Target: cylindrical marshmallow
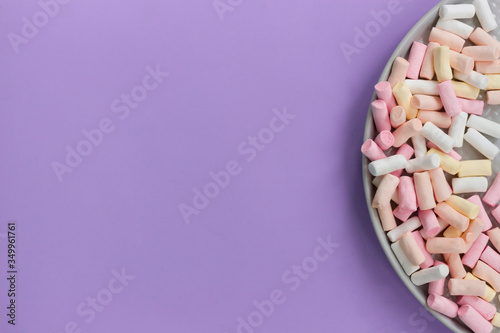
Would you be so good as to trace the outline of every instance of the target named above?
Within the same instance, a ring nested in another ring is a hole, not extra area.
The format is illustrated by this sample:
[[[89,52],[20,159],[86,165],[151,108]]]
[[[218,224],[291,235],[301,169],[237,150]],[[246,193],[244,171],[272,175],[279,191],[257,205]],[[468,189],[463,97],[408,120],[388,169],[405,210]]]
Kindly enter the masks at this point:
[[[434,198],[432,184],[430,178],[429,173],[425,171],[426,172],[418,172],[414,174],[414,181],[416,194],[418,205],[420,209],[425,210],[436,208],[436,204]]]
[[[484,295],[479,297],[485,300],[485,301],[490,302],[495,298],[496,294],[496,293],[490,286],[486,285],[486,290]],[[479,279],[470,273],[467,273],[467,274],[464,279],[469,280],[477,280],[481,281]]]
[[[458,313],[458,317],[475,333],[491,333],[493,328],[492,324],[482,317],[474,308],[469,305],[464,305],[459,308]]]
[[[399,147],[405,143],[408,139],[416,134],[422,130],[422,122],[418,119],[411,119],[402,125],[393,132],[393,135],[395,139],[394,146],[395,147]]]
[[[448,116],[445,112],[435,111],[420,110],[417,115],[417,118],[421,120],[423,124],[428,123],[426,122],[431,122],[435,125],[440,128],[448,128],[450,127],[452,122],[452,118]]]
[[[409,173],[419,172],[426,171],[438,168],[440,165],[440,158],[438,154],[428,154],[430,155],[425,155],[409,160],[407,166],[405,170]]]
[[[369,139],[361,146],[361,151],[370,161],[374,161],[379,159],[386,158],[386,156],[382,150],[373,140]]]
[[[500,273],[500,254],[494,250],[489,246],[488,245],[480,257],[480,261],[481,260],[495,270]]]
[[[488,74],[486,75],[488,78],[488,84],[485,90],[500,90],[500,75],[496,74]]]
[[[382,179],[377,189],[374,197],[372,203],[372,208],[379,208],[386,205],[390,205],[391,198],[397,187],[399,183],[399,178],[394,176],[390,174],[386,174]]]
[[[432,42],[430,42],[427,46],[426,52],[423,61],[420,73],[420,77],[421,77],[428,80],[432,80],[435,74],[434,67],[433,52],[434,48],[439,46],[439,44]]]
[[[493,304],[489,303],[478,297],[474,296],[461,296],[457,298],[457,304],[462,305],[469,305],[473,307],[477,311],[486,319],[489,320],[493,319],[496,313],[496,308]]]
[[[405,59],[401,57],[397,57],[394,61],[391,73],[387,81],[390,83],[391,87],[395,87],[397,83],[404,81],[409,67],[409,62]]]
[[[427,235],[433,237],[437,235],[441,230],[438,220],[436,216],[433,211],[434,210],[418,210],[418,215],[421,225],[422,223],[423,229]]]
[[[409,261],[412,265],[420,265],[425,261],[425,257],[423,253],[420,249],[413,236],[410,231],[402,235],[399,241],[402,249],[405,255]]]
[[[404,81],[406,85],[410,90],[412,94],[420,94],[425,95],[438,96],[439,94],[438,90],[437,89],[437,84],[440,83],[436,81],[422,80],[408,80],[408,79]]]
[[[485,134],[496,138],[500,138],[500,124],[492,121],[488,119],[474,115],[471,115],[467,122],[467,127],[470,127],[480,132]]]
[[[417,211],[417,203],[415,189],[412,177],[403,176],[398,180],[400,180],[399,184],[400,202],[399,204],[402,209],[413,211]]]
[[[412,265],[404,253],[400,245],[400,241],[391,244],[391,247],[396,257],[400,263],[403,269],[408,276],[421,268],[417,265]]]
[[[434,48],[433,52],[434,66],[435,71],[438,82],[441,82],[453,79],[453,75],[450,63],[450,50],[448,46],[444,45],[440,46]]]
[[[477,71],[483,74],[500,74],[500,60],[495,60],[497,61],[487,62],[479,62],[479,61],[475,63],[476,71]]]
[[[448,276],[449,272],[448,266],[444,265],[433,266],[435,267],[426,268],[414,273],[411,276],[411,280],[414,284],[418,286],[429,283],[433,281],[439,280]]]
[[[394,128],[398,128],[406,122],[406,112],[403,107],[399,106],[397,106],[390,110],[390,122],[392,127]]]
[[[475,296],[483,296],[485,292],[486,285],[485,281],[460,279],[453,278],[448,281],[448,288],[451,296],[458,296],[462,295]]]
[[[385,131],[380,132],[375,139],[375,143],[383,150],[387,150],[393,146],[394,142],[394,138],[393,134],[389,131],[383,130]]]
[[[478,151],[486,157],[491,160],[495,158],[500,151],[498,147],[476,130],[470,127],[464,136],[465,140]]]
[[[462,238],[455,238],[437,237],[427,239],[426,248],[429,253],[433,254],[442,253],[440,254],[449,253],[465,253],[465,244]]]
[[[480,100],[473,100],[461,98],[458,98],[460,104],[464,113],[475,115],[482,115],[484,107],[484,101]]]
[[[379,187],[381,182],[385,175],[382,176],[374,177],[372,181],[372,184],[376,187],[378,188]],[[396,190],[391,198],[391,200],[395,202],[397,204],[399,204],[399,199],[398,190],[396,187]],[[398,177],[399,179],[399,176],[395,176]],[[391,205],[386,205],[389,206]]]
[[[441,100],[438,96],[423,95],[419,94],[418,95],[414,95],[411,100],[411,103],[415,108],[420,109],[434,111],[438,111],[442,109],[443,107]]]
[[[434,294],[430,294],[427,299],[427,304],[431,309],[435,311],[451,318],[455,318],[458,313],[458,305],[454,302],[447,298],[439,295]]]
[[[479,260],[476,265],[472,270],[472,274],[481,279],[487,282],[492,286],[495,291],[499,292],[500,290],[500,274],[488,265],[480,260]]]
[[[455,5],[444,5],[440,7],[439,14],[440,18],[445,20],[454,19],[466,19],[474,17],[475,13],[475,9],[474,5],[470,4],[457,4]]]
[[[487,232],[488,236],[490,239],[493,245],[496,249],[498,251],[500,251],[500,230],[497,226],[496,228],[492,229]]]
[[[484,223],[481,219],[477,218],[470,222],[468,227],[466,231],[463,233],[461,237],[464,241],[466,245],[466,252],[470,249],[481,233],[484,228],[485,224]]]
[[[446,203],[463,215],[464,215],[470,219],[475,219],[478,215],[479,211],[479,207],[471,202],[461,197],[454,195],[453,195],[448,199],[447,198]]]
[[[446,45],[452,50],[460,53],[465,43],[464,39],[452,33],[434,27],[431,31],[429,38],[429,42],[435,42],[441,45]]]
[[[413,79],[418,79],[426,51],[427,45],[417,42],[413,42],[411,50],[408,58],[409,66],[406,77]]]
[[[472,58],[462,54],[455,51],[450,50],[450,67],[460,72],[465,74],[469,74],[474,68],[474,59],[472,59]]]
[[[437,202],[441,202],[449,199],[452,194],[450,187],[446,179],[442,168],[438,168],[431,170],[429,170],[429,174],[433,188],[435,198]]]
[[[415,211],[403,209],[398,205],[393,211],[393,213],[395,217],[403,222],[406,222],[411,216]]]
[[[383,81],[378,83],[374,86],[378,99],[379,99],[385,102],[388,109],[388,110],[392,110],[396,105],[396,101],[395,100],[392,92],[392,88],[389,82],[385,81]]]
[[[423,269],[429,268],[429,267],[433,266],[434,262],[434,260],[431,254],[427,251],[424,239],[422,237],[419,231],[413,231],[412,234],[417,244],[424,255],[425,258],[424,262],[419,265]]]
[[[422,128],[421,133],[424,137],[438,146],[443,152],[448,153],[452,150],[454,144],[454,140],[440,129],[436,126],[430,122],[427,122]]]
[[[429,295],[433,294],[442,296],[444,293],[446,278],[430,282],[428,287],[428,291]],[[436,260],[434,263],[434,266],[443,265],[445,265],[445,263]]]
[[[450,272],[451,277],[457,279],[463,279],[467,273],[465,269],[462,264],[460,255],[455,253],[451,253],[449,254],[444,254],[445,261],[447,262]]]
[[[450,205],[445,202],[439,202],[434,210],[435,214],[440,217],[449,224],[453,226],[463,232],[467,229],[469,223],[469,219],[465,216],[461,214],[450,206]]]
[[[419,133],[418,133],[411,138],[416,158],[423,157],[425,156],[427,152],[426,139]]]
[[[481,199],[478,195],[474,195],[467,199],[467,200],[480,207],[478,218],[484,223],[484,227],[482,231],[484,232],[492,228],[492,223],[482,203]]]
[[[404,156],[400,155],[394,155],[383,159],[376,160],[371,162],[368,166],[370,173],[374,176],[379,176],[387,174],[397,170],[406,168],[408,162]]]
[[[395,242],[399,240],[404,234],[409,233],[410,233],[420,227],[421,223],[420,224],[420,219],[417,217],[412,217],[405,222],[401,224],[387,233],[387,236],[391,242]]]
[[[496,313],[494,317],[491,321],[491,324],[496,327],[500,327],[500,313]]]
[[[453,178],[452,183],[453,193],[458,194],[476,192],[485,192],[488,187],[488,181],[486,177],[469,177],[465,178]]]
[[[404,156],[406,160],[408,160],[412,157],[414,153],[414,149],[409,145],[405,143],[401,145],[397,151],[396,154]],[[404,169],[400,169],[390,173],[398,177],[400,177]]]
[[[460,168],[460,162],[455,159],[447,154],[446,154],[441,151],[434,148],[431,148],[428,152],[427,154],[438,154],[440,157],[440,166],[443,170],[452,175],[456,175]],[[451,192],[451,187],[450,189],[450,194]]]
[[[454,141],[454,147],[459,147],[459,148],[463,146],[463,138],[465,131],[468,114],[464,112],[460,112],[460,113],[453,117],[452,120],[448,134]]]
[[[442,82],[437,86],[444,108],[446,112],[449,117],[453,117],[459,114],[462,110],[462,109],[455,92],[451,81],[447,80]]]
[[[469,37],[470,40],[476,45],[489,46],[487,45],[500,47],[500,44],[497,39],[496,39],[488,33],[481,28],[479,27],[474,30],[474,31]]]
[[[476,14],[483,29],[487,32],[489,32],[497,28],[498,25],[493,14],[489,5],[488,0],[475,0],[473,3],[476,10]]]
[[[412,93],[406,85],[404,81],[400,81],[393,88],[393,93],[398,105],[403,107],[405,110],[407,119],[411,119],[415,118],[418,112],[418,109],[414,108],[411,104]]]
[[[371,103],[372,108],[372,112],[375,125],[377,132],[387,131],[391,131],[391,126],[389,118],[389,113],[385,102],[381,100],[376,100]]]
[[[483,159],[479,160],[473,160],[461,161],[460,169],[458,173],[458,177],[486,176],[491,176],[492,172],[491,164],[491,160],[487,159]]]
[[[450,32],[459,36],[464,39],[468,39],[474,29],[473,27],[462,22],[457,20],[451,19],[449,20],[441,19],[437,22],[436,26],[437,28]]]
[[[489,206],[494,207],[500,200],[500,172],[496,175],[495,179],[483,198],[483,201],[489,205]]]
[[[461,231],[455,227],[450,225],[443,233],[443,236],[447,238],[456,238],[461,236],[462,235],[462,231]]]
[[[441,218],[437,216],[437,220],[439,225],[439,229],[436,233],[435,235],[429,234],[428,235],[424,229],[421,229],[420,232],[423,238],[426,240],[437,235],[442,232],[445,228],[449,226],[449,224]],[[419,216],[421,219],[421,224],[423,220],[423,219]],[[420,212],[422,210],[419,210],[419,214]]]
[[[384,231],[388,231],[394,229],[397,225],[392,209],[390,204],[382,206],[381,207],[377,209],[382,226],[382,227]]]
[[[455,70],[454,73],[454,78],[465,82],[471,85],[480,89],[486,89],[489,80],[487,76],[482,74],[475,71],[471,71],[469,74],[465,74],[461,72]]]
[[[484,234],[480,234],[477,238],[476,240],[470,248],[462,258],[462,263],[466,266],[470,268],[473,268],[476,264],[480,257],[489,240],[488,236]]]
[[[494,91],[488,91],[486,95],[487,96],[486,100],[487,104],[492,105],[500,105],[500,91],[498,90]]]
[[[453,80],[452,82],[453,88],[455,93],[458,98],[463,98],[472,100],[476,100],[478,98],[480,91],[480,89],[473,86],[465,82],[457,81]]]
[[[499,59],[500,53],[500,49],[496,46],[467,46],[463,48],[462,53],[463,54],[472,58],[476,61],[495,61]]]

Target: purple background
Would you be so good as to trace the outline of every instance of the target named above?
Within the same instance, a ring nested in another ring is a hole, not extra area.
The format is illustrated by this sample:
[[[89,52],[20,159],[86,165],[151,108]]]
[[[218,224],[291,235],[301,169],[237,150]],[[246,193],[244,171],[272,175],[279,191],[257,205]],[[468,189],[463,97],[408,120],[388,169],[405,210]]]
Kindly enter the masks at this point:
[[[353,43],[356,27],[364,28],[373,18],[370,11],[387,10],[389,1],[300,1],[296,0],[244,1],[219,18],[211,0],[72,1],[59,7],[59,12],[15,53],[7,36],[10,31],[20,35],[24,17],[30,18],[41,9],[37,1],[1,0],[0,12],[1,59],[0,66],[0,233],[5,234],[8,220],[17,220],[18,266],[17,327],[6,325],[7,284],[4,277],[0,284],[1,332],[237,332],[238,316],[246,318],[256,309],[252,302],[267,300],[274,289],[282,290],[286,299],[254,332],[445,332],[449,330],[426,313],[395,274],[376,239],[365,205],[361,176],[360,148],[367,109],[375,84],[388,58],[403,36],[437,1],[401,1],[401,12],[348,62],[340,50],[340,42]],[[64,163],[67,145],[74,147],[84,138],[80,131],[96,128],[101,119],[110,118],[116,128],[60,183],[51,166],[54,161]],[[186,225],[178,209],[180,203],[192,204],[193,188],[201,188],[211,181],[209,173],[223,170],[231,159],[237,161],[242,171]],[[124,121],[109,109],[112,101],[142,82],[148,65],[171,73]],[[238,145],[268,126],[275,108],[297,115],[250,163],[238,151]],[[135,277],[89,324],[75,309],[89,297],[95,297],[122,268]],[[313,254],[319,238],[329,237],[341,246],[315,269],[294,292],[281,275]],[[2,276],[6,275],[6,240],[0,238]],[[74,321],[79,329],[64,329]]]

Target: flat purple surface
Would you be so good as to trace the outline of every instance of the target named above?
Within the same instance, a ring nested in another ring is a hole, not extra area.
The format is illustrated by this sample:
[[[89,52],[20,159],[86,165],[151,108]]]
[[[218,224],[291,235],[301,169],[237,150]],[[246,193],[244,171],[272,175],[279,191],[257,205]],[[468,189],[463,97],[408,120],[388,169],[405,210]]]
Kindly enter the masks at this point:
[[[437,1],[378,1],[218,0],[218,13],[212,0],[71,1],[46,7],[52,16],[44,15],[38,1],[1,0],[0,13],[1,58],[0,67],[0,272],[1,332],[176,332],[261,333],[392,332],[448,332],[442,324],[425,312],[395,274],[376,239],[365,205],[362,185],[360,148],[366,114],[375,84],[388,58],[403,36]],[[16,220],[16,327],[7,324],[7,222]],[[396,11],[382,24],[376,23],[373,12]],[[356,29],[371,29],[369,40],[355,40]],[[360,46],[346,58],[340,45]],[[93,145],[81,131],[93,133]],[[220,186],[212,179],[218,174]]]

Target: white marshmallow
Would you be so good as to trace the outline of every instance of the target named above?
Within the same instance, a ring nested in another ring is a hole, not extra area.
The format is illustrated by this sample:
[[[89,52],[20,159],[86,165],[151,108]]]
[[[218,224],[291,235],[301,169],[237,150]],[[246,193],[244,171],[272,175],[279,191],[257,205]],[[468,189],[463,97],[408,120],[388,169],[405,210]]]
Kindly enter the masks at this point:
[[[473,27],[460,21],[452,19],[439,19],[436,25],[436,29],[437,28],[450,32],[459,36],[463,38],[464,39],[469,39],[469,38],[472,33],[474,29]]]
[[[455,78],[462,81],[467,83],[477,88],[484,90],[488,86],[489,78],[485,75],[482,74],[475,71],[473,71],[469,74],[465,74],[461,72],[455,70],[454,73],[454,78]]]
[[[441,150],[446,153],[450,153],[455,143],[453,138],[448,135],[432,123],[428,122],[422,127],[421,133],[424,137],[435,144]]]
[[[489,32],[497,28],[498,24],[497,23],[487,0],[474,0],[473,4],[476,10],[476,14],[483,29],[487,32]]]
[[[421,267],[412,265],[404,253],[400,245],[400,241],[399,240],[396,242],[391,244],[391,247],[396,257],[400,263],[403,269],[408,276],[417,271],[417,270]]]
[[[411,137],[414,150],[415,157],[418,157],[425,156],[427,152],[426,139],[419,133]]]
[[[394,229],[393,229],[386,234],[391,242],[395,242],[399,240],[405,233],[414,231],[415,230],[421,226],[421,223],[419,218],[415,216],[409,219]]]
[[[404,156],[399,154],[397,154],[386,158],[371,162],[368,166],[370,172],[374,177],[379,176],[387,174],[397,170],[404,169],[408,164],[408,162]]]
[[[496,138],[500,138],[500,124],[492,121],[488,119],[475,115],[471,115],[468,121],[467,122],[467,127],[473,128],[474,129],[482,133]]]
[[[473,4],[457,4],[455,5],[444,5],[440,7],[439,14],[440,18],[447,20],[452,19],[466,19],[474,17],[476,10]]]
[[[447,134],[454,139],[454,147],[459,147],[459,148],[463,146],[463,138],[465,131],[468,115],[466,112],[462,112],[452,118],[452,123]]]
[[[465,177],[463,178],[453,178],[452,183],[453,193],[458,194],[464,193],[479,192],[486,192],[488,187],[488,181],[486,177]]]
[[[413,95],[418,94],[428,95],[435,96],[439,96],[439,92],[437,88],[438,81],[420,80],[413,80],[407,79],[406,81],[405,79],[405,84],[410,90]]]
[[[491,160],[493,160],[499,152],[499,148],[480,133],[476,130],[470,127],[464,136],[464,139],[468,142],[477,150],[486,157]]]
[[[439,280],[445,278],[449,273],[449,269],[447,265],[440,265],[424,269],[411,275],[411,280],[415,285],[419,286],[430,282]]]
[[[440,159],[439,155],[434,153],[435,154],[431,154],[419,157],[409,160],[406,169],[405,167],[406,172],[410,173],[419,172],[436,169],[440,166]]]

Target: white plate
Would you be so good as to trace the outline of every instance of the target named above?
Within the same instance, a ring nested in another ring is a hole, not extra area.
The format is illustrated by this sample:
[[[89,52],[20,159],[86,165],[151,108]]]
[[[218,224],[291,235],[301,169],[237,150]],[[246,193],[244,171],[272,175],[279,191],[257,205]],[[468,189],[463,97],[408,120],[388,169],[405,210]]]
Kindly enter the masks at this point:
[[[436,318],[449,328],[455,332],[472,332],[457,318],[451,319],[436,312],[428,308],[426,304],[428,284],[417,288],[410,280],[401,267],[390,247],[390,243],[386,235],[381,226],[381,223],[376,210],[370,207],[375,191],[375,189],[371,182],[373,178],[368,169],[369,160],[363,156],[362,166],[363,170],[363,180],[366,198],[371,219],[377,236],[385,253],[396,272],[407,287],[423,306],[429,310]],[[386,81],[390,73],[394,59],[399,56],[403,57],[407,59],[410,47],[414,40],[427,44],[430,31],[437,21],[439,8],[443,4],[472,3],[471,1],[448,0],[450,1],[443,1],[427,13],[411,30],[404,38],[396,49],[383,71],[379,81]],[[462,155],[464,160],[479,158],[484,158],[478,153],[465,141],[462,149],[454,149]],[[373,139],[376,135],[375,128],[373,122],[371,109],[369,109],[365,127],[364,140]],[[483,116],[496,122],[500,122],[500,107],[486,106]],[[500,19],[500,3],[495,0],[490,0],[489,2],[498,22]],[[489,180],[489,185],[500,170],[500,157],[498,157],[492,162],[493,170],[493,175]],[[480,26],[476,18],[463,21],[474,26]],[[498,28],[490,33],[500,40],[500,28]],[[499,147],[500,145],[500,139],[488,138]],[[494,218],[490,215],[494,228],[500,226]],[[497,297],[495,297],[495,305],[500,313],[499,301]],[[500,328],[495,328],[492,332],[500,333]],[[490,210],[486,204],[485,208],[489,214]],[[484,92],[482,92],[479,98],[484,98]],[[372,101],[376,99],[376,95],[374,94]],[[473,195],[468,193],[467,197]]]

